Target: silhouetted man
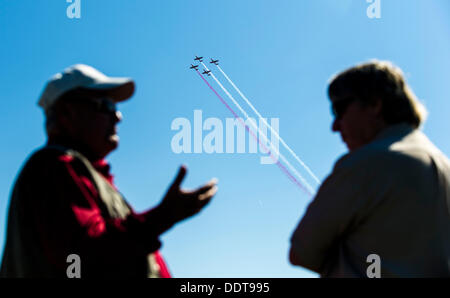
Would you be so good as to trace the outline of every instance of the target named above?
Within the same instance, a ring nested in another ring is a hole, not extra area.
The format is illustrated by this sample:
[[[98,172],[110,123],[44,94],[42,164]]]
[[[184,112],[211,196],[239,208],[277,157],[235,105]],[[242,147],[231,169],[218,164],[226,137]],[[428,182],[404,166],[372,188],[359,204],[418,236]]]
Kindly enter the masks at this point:
[[[180,185],[186,173],[186,168],[181,167],[175,180],[158,206],[144,213],[136,213],[115,187],[105,157],[118,146],[119,140],[115,126],[123,119],[115,104],[131,97],[134,91],[134,82],[127,78],[110,78],[88,65],[75,65],[56,75],[49,81],[39,101],[39,105],[44,109],[46,117],[47,145],[33,153],[19,174],[13,190],[9,208],[7,235],[1,270],[2,277],[66,277],[67,257],[76,253],[81,259],[81,277],[171,277],[159,250],[161,244],[158,237],[178,222],[199,212],[211,199],[217,190],[215,179],[191,193],[181,190]]]

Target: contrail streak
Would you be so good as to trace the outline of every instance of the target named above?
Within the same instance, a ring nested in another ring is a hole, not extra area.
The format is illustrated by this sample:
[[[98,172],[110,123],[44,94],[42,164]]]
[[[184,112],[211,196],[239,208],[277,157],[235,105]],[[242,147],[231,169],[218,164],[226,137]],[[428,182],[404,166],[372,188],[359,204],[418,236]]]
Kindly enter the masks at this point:
[[[317,184],[321,184],[319,180],[316,176],[310,169],[295,153],[285,142],[273,128],[267,122],[256,109],[247,98],[240,90],[232,81],[221,68],[219,65],[216,65],[219,70],[233,87],[240,95],[250,107],[264,123],[270,130],[280,141],[289,152],[301,165],[309,174],[315,181]]]
[[[201,74],[197,69],[196,71],[202,79],[215,94],[219,99],[227,108],[233,115],[244,127],[252,136],[264,149],[265,150],[269,152],[270,156],[276,163],[279,168],[286,174],[289,179],[293,182],[301,189],[311,196],[313,196],[314,191],[311,192],[310,190],[305,188],[289,171],[281,164],[281,162],[276,159],[275,158],[271,152],[259,139],[255,134],[236,113],[216,91],[207,81]]]
[[[254,122],[249,116],[236,101],[233,97],[227,90],[219,81],[211,71],[210,74],[212,77],[216,82],[232,101],[235,105],[240,111],[249,121],[253,128],[254,129],[259,132],[259,133],[265,140],[275,152],[281,159],[289,168],[302,182],[309,190],[313,195],[314,191],[307,181],[303,178],[301,174],[287,161],[283,154],[282,154],[274,147],[272,143],[258,127]],[[202,62],[200,62],[204,67],[208,72],[209,70],[206,65]]]

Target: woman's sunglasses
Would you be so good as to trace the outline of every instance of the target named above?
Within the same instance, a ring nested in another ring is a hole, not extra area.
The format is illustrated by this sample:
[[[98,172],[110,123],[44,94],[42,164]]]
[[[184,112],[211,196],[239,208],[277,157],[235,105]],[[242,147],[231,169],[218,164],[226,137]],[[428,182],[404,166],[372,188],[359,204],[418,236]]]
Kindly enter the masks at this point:
[[[349,105],[353,102],[357,100],[357,98],[355,97],[347,97],[333,102],[331,107],[332,113],[335,118],[339,119],[343,116]]]

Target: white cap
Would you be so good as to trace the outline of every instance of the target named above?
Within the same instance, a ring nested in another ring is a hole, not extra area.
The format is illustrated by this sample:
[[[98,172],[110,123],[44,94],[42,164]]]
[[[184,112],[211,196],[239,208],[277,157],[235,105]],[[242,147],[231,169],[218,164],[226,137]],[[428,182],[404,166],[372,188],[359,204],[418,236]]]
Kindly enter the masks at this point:
[[[90,66],[82,64],[77,64],[65,69],[62,73],[55,74],[48,82],[39,100],[38,105],[41,106],[46,112],[65,92],[78,88],[84,88],[96,90],[103,90],[107,96],[116,102],[124,101],[133,95],[135,87],[134,81],[129,78],[108,77],[94,68]]]

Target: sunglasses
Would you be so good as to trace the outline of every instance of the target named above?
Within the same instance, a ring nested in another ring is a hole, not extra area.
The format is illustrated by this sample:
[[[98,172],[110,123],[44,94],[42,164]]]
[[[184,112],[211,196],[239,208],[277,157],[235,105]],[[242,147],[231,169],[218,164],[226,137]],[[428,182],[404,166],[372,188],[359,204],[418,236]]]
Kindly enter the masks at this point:
[[[357,98],[355,97],[346,97],[348,98],[341,99],[334,102],[332,104],[331,108],[333,116],[338,119],[342,117],[350,104],[357,100]]]
[[[117,107],[116,105],[111,99],[107,98],[101,98],[97,99],[93,99],[86,101],[93,106],[96,112],[108,114],[112,114],[117,112]]]

